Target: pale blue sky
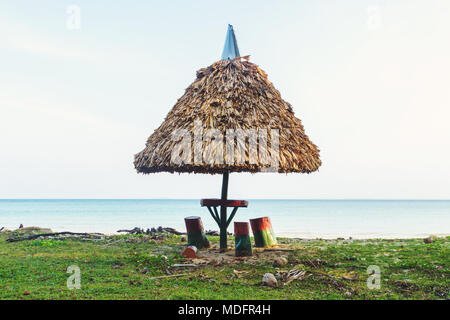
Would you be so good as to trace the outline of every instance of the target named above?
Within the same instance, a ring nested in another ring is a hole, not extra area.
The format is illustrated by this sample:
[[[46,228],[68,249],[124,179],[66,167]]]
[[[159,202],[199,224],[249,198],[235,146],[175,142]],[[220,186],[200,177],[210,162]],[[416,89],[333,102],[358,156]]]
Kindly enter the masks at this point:
[[[231,174],[230,198],[431,198],[450,199],[450,132],[448,125],[450,114],[450,2],[417,0],[367,1],[201,1],[24,1],[14,0],[0,5],[0,198],[198,198],[219,196],[221,176],[177,174],[137,175],[133,166],[133,155],[143,148],[146,140],[195,77],[195,71],[220,59],[228,22],[234,25],[241,55],[251,55],[251,61],[261,66],[285,99],[291,103],[311,139],[320,147],[323,163],[320,171],[309,175]],[[81,8],[81,30],[69,30],[66,26],[68,6],[74,4]]]

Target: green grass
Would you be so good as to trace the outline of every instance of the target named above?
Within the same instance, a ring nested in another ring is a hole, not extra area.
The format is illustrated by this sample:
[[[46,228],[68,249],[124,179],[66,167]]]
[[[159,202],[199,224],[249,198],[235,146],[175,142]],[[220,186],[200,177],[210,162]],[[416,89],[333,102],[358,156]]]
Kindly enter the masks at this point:
[[[169,236],[162,240],[141,241],[141,236],[112,236],[96,241],[43,239],[8,243],[6,234],[0,234],[0,299],[449,299],[449,251],[450,237],[437,239],[433,243],[425,244],[422,239],[394,240],[304,240],[278,239],[285,246],[296,250],[289,252],[259,253],[250,260],[234,260],[230,255],[231,262],[207,264],[194,268],[172,268],[172,264],[183,263],[180,254],[185,245],[178,236]],[[289,270],[296,268],[308,271],[309,277],[283,285],[279,282],[278,288],[270,288],[261,285],[262,276],[267,272],[275,273],[281,270]],[[381,289],[367,289],[367,267],[375,264],[381,268]],[[81,289],[69,290],[66,285],[68,277],[67,268],[72,265],[78,265],[81,271]],[[288,264],[278,269],[272,266],[273,258],[278,255],[287,256]],[[152,279],[154,277],[168,274],[188,273],[180,277]],[[213,245],[218,243],[218,237],[209,237]],[[356,280],[344,279],[356,276]],[[237,273],[233,270],[249,272]]]

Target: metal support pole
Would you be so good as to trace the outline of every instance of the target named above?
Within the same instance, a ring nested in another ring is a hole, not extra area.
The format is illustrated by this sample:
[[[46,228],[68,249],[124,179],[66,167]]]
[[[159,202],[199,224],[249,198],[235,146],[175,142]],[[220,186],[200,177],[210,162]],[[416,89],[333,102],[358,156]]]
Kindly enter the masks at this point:
[[[220,209],[220,248],[222,249],[226,249],[227,247],[227,207],[222,205]],[[228,189],[229,171],[225,170],[223,174],[221,200],[227,200]]]

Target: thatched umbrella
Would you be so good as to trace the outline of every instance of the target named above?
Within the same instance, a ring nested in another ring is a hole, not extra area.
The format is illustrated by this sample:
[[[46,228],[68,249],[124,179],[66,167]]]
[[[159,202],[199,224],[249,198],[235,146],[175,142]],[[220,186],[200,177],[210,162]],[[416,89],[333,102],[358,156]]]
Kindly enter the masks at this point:
[[[222,59],[205,68],[198,70],[195,80],[178,100],[163,122],[148,139],[144,150],[135,155],[134,166],[139,173],[175,172],[223,174],[222,192],[220,201],[220,216],[210,211],[220,228],[220,242],[222,248],[226,247],[226,229],[236,211],[227,219],[227,206],[239,206],[227,199],[229,172],[270,172],[289,173],[293,172],[310,173],[317,170],[321,164],[318,148],[309,139],[300,120],[295,117],[291,105],[282,99],[279,92],[268,79],[267,74],[255,64],[248,61],[248,57],[240,57],[233,28],[229,26]]]

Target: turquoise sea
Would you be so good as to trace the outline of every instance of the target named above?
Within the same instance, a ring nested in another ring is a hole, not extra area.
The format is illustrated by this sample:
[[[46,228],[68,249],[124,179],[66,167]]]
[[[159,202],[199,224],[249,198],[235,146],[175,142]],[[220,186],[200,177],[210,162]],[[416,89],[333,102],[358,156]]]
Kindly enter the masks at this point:
[[[282,236],[308,238],[334,238],[338,237],[369,238],[392,238],[423,237],[431,234],[442,235],[450,235],[450,201],[394,200],[249,200],[249,207],[239,209],[233,221],[247,221],[251,218],[269,216],[276,234]],[[114,233],[119,229],[129,229],[135,227],[147,228],[161,226],[175,228],[180,231],[185,231],[183,217],[195,215],[200,216],[206,229],[218,229],[206,208],[200,207],[199,200],[89,200],[85,199],[55,200],[33,200],[0,200],[0,228],[15,229],[20,225],[46,227],[58,231]],[[234,232],[231,224],[229,231]]]

